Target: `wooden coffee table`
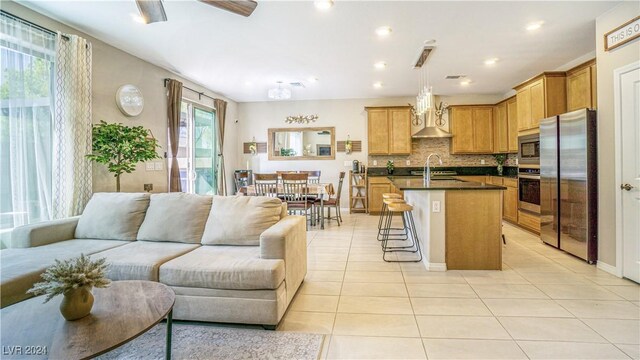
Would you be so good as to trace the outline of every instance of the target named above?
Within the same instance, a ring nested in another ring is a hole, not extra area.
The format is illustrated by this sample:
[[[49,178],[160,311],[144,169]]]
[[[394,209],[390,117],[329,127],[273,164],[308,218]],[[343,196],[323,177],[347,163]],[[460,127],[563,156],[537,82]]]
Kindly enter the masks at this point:
[[[108,288],[93,290],[95,301],[90,315],[75,321],[66,321],[60,313],[59,306],[63,296],[59,296],[43,305],[44,297],[40,296],[0,309],[1,333],[1,348],[0,357],[5,358],[23,358],[82,359],[95,357],[121,346],[147,331],[167,317],[166,358],[170,359],[171,351],[172,311],[175,301],[175,294],[171,288],[163,284],[149,281],[116,281]]]

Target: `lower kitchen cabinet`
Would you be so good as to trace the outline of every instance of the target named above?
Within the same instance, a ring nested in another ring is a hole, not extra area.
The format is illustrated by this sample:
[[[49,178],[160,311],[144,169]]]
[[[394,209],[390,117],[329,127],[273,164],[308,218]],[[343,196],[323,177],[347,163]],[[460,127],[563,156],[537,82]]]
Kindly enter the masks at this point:
[[[503,185],[507,188],[504,192],[503,203],[503,219],[513,223],[518,223],[518,185],[517,180],[513,179],[504,179]]]
[[[382,194],[392,192],[392,186],[391,182],[388,178],[384,177],[368,177],[368,208],[370,214],[378,214],[381,212],[383,201]]]
[[[518,210],[518,225],[526,229],[539,234],[540,232],[540,216],[538,215],[532,214],[528,212]]]

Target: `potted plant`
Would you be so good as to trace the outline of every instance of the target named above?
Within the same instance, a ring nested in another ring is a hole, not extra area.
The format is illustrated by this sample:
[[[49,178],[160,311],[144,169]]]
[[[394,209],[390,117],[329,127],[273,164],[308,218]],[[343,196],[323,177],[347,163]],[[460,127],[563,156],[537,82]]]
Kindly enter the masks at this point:
[[[91,291],[93,287],[102,288],[108,287],[111,281],[105,277],[105,272],[107,267],[105,258],[93,261],[87,256],[82,254],[78,257],[62,261],[56,259],[55,264],[47,269],[41,276],[43,281],[35,284],[26,292],[36,295],[46,294],[45,303],[61,293],[64,297],[60,305],[60,310],[64,318],[70,321],[79,319],[89,314],[93,305],[94,299],[93,295]]]
[[[137,163],[160,158],[155,149],[159,147],[158,141],[151,135],[148,130],[141,126],[129,127],[119,123],[108,123],[101,121],[100,123],[93,126],[92,133],[93,138],[92,147],[92,154],[87,155],[88,159],[107,165],[109,172],[113,173],[116,178],[116,191],[120,192],[120,176],[124,173],[130,173],[134,171]]]
[[[389,160],[388,160],[386,164],[386,166],[388,174],[393,174],[394,169],[394,165],[393,161]]]
[[[498,176],[502,176],[503,174],[503,167],[506,160],[507,156],[506,154],[495,154],[493,155],[495,159],[497,164],[497,168]]]

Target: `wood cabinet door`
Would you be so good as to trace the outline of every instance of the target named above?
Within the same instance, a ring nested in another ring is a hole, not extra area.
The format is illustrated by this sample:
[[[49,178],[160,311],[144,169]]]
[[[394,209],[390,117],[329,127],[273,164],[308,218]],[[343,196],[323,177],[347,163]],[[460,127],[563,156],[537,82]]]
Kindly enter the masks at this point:
[[[473,134],[474,142],[473,140],[474,147],[473,152],[486,154],[494,152],[493,145],[493,111],[492,107],[478,107],[473,109]]]
[[[597,109],[597,69],[596,64],[594,64],[590,66],[590,70],[591,74],[590,73],[591,81],[591,108],[593,109]]]
[[[507,148],[509,153],[513,153],[518,151],[518,124],[517,103],[517,99],[513,98],[508,100],[506,105],[507,109],[508,137],[508,143]]]
[[[508,139],[507,106],[506,102],[503,102],[494,107],[494,153],[504,153],[508,152]]]
[[[370,213],[380,213],[382,207],[383,202],[382,194],[391,192],[391,183],[370,183],[368,191],[368,208]]]
[[[591,102],[592,98],[591,89],[591,69],[587,67],[569,75],[566,79],[567,93],[567,111],[572,111],[584,108],[591,108]]]
[[[474,151],[473,140],[473,132],[474,130],[472,108],[468,107],[456,107],[451,109],[450,128],[452,135],[452,145],[451,153],[470,153]]]
[[[388,109],[368,109],[368,151],[370,155],[385,155],[389,153],[389,133]]]
[[[411,124],[410,109],[388,109],[389,125],[389,154],[410,154],[412,145],[411,140]]]
[[[531,116],[529,126],[530,129],[537,128],[539,127],[539,122],[546,117],[545,106],[545,94],[544,83],[543,79],[541,79],[530,85],[531,112]]]
[[[503,218],[512,222],[517,223],[518,217],[518,191],[517,187],[509,187],[504,191],[503,204]]]
[[[530,128],[531,118],[531,95],[530,88],[529,87],[519,90],[516,95],[517,109],[517,125],[518,131],[526,130]]]

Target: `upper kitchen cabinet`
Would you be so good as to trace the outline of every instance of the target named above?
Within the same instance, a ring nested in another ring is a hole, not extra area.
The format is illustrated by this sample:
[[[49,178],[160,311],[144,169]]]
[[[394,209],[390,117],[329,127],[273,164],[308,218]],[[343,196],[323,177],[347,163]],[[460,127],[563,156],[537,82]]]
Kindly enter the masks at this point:
[[[451,144],[451,153],[456,154],[474,153],[487,154],[493,153],[494,149],[493,131],[494,119],[492,106],[477,106],[450,106],[450,123],[451,133],[453,138]]]
[[[401,107],[367,107],[368,119],[368,147],[369,155],[409,155],[411,152],[411,110],[409,106],[403,106]]]
[[[518,123],[517,104],[517,100],[515,96],[514,96],[506,100],[507,119],[508,125],[508,153],[518,153]]]
[[[584,108],[595,109],[596,107],[596,74],[595,59],[593,59],[572,69],[567,72],[566,82],[567,94],[567,111],[572,111]]]
[[[506,100],[497,104],[494,108],[494,152],[497,153],[507,153],[509,149],[508,148],[508,137],[509,135],[508,126],[507,105]]]
[[[516,97],[517,115],[518,131],[533,131],[538,129],[540,120],[552,116],[566,112],[566,95],[565,72],[546,72],[519,85],[513,88],[517,91]]]

